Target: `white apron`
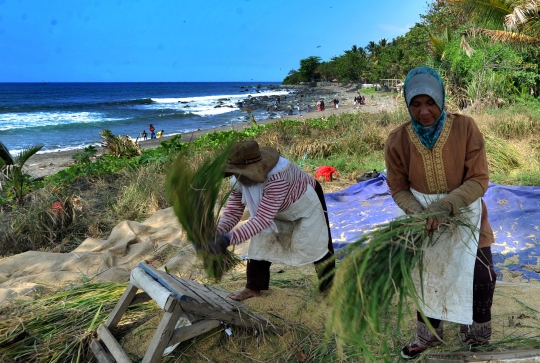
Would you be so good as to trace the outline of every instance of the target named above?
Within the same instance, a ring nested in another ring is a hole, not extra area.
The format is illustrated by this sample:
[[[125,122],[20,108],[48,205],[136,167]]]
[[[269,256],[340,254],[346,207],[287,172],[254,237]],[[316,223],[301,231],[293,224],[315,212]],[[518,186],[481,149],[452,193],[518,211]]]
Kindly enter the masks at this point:
[[[328,230],[323,210],[316,192],[310,184],[307,189],[303,196],[285,210],[277,213],[274,220],[276,229],[272,228],[267,228],[251,238],[248,254],[249,259],[266,261],[294,266],[309,264],[319,260],[328,253]]]
[[[424,250],[423,281],[423,291],[420,283],[420,278],[417,267],[413,274],[416,289],[421,299],[423,294],[423,300],[418,308],[428,317],[468,325],[472,324],[473,306],[473,285],[474,269],[478,245],[482,208],[481,197],[468,206],[461,209],[461,215],[466,223],[477,228],[473,230],[467,227],[457,226],[443,228],[438,232],[434,232],[433,237],[436,243]],[[440,194],[423,194],[411,189],[412,193],[424,209],[431,203],[445,196]]]

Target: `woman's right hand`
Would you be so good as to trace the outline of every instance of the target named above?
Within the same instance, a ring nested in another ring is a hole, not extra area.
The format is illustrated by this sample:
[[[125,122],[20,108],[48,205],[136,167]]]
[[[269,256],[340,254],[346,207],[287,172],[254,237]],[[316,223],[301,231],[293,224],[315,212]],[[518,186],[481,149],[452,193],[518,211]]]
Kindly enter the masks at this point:
[[[428,217],[426,221],[426,225],[425,232],[431,233],[437,230],[440,224],[445,223],[448,219],[450,215],[450,211],[438,202],[432,202],[425,211],[427,213],[438,213],[433,216]]]
[[[429,235],[430,234],[438,229],[439,224],[437,220],[434,216],[431,216],[427,218],[426,222],[425,233],[426,231]]]

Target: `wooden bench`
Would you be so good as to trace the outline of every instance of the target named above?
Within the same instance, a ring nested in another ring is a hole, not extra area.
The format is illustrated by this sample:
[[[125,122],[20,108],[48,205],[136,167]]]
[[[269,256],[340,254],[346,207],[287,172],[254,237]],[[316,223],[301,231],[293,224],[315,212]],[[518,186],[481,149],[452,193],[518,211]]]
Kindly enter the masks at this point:
[[[129,306],[152,300],[165,312],[159,324],[142,361],[144,363],[154,363],[160,360],[166,348],[198,336],[220,326],[232,325],[254,329],[260,332],[271,331],[280,335],[284,333],[282,329],[272,324],[268,319],[250,310],[245,304],[227,298],[228,293],[211,286],[206,286],[185,278],[181,278],[158,270],[148,264],[141,262],[131,273],[130,282],[125,291],[105,323],[100,325],[97,330],[98,338],[91,342],[90,347],[95,356],[100,363],[132,363],[130,359],[114,336],[114,331]],[[176,324],[182,316],[187,316],[193,325],[175,328]]]

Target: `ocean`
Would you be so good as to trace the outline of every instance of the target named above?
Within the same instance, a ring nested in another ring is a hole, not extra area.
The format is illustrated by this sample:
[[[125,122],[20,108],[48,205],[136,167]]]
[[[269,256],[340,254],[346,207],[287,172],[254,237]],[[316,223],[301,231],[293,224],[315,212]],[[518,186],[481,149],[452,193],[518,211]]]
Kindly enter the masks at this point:
[[[150,137],[148,126],[152,123],[157,131],[163,130],[164,136],[186,133],[191,131],[247,122],[249,115],[240,111],[236,103],[250,97],[286,95],[289,91],[271,86],[279,86],[279,82],[253,82],[231,83],[168,82],[152,83],[0,83],[0,141],[15,155],[25,148],[38,144],[44,144],[41,153],[83,148],[90,145],[99,145],[101,141],[100,132],[104,129],[110,129],[114,135],[128,135],[136,140],[145,129]],[[265,109],[252,111],[257,119],[265,119],[271,116]]]

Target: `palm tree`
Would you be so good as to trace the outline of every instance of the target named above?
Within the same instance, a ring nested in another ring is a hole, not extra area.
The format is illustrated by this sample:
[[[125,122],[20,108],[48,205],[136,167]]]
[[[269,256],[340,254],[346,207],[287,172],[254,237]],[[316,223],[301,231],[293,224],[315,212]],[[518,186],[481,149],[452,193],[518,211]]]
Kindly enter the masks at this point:
[[[493,39],[514,44],[536,44],[540,43],[540,0],[449,0],[450,4],[459,5],[464,12],[477,15],[487,27],[472,28],[468,29],[464,34],[468,35],[483,34]]]
[[[370,41],[366,47],[365,48],[366,52],[372,54],[376,52],[378,46],[374,41]]]
[[[28,159],[39,151],[44,146],[40,144],[23,149],[19,155],[13,157],[5,145],[0,141],[0,192],[3,191],[3,184],[14,194],[16,199],[21,206],[24,202],[24,196],[26,189],[26,185],[29,179],[27,174],[23,169],[24,166]]]

